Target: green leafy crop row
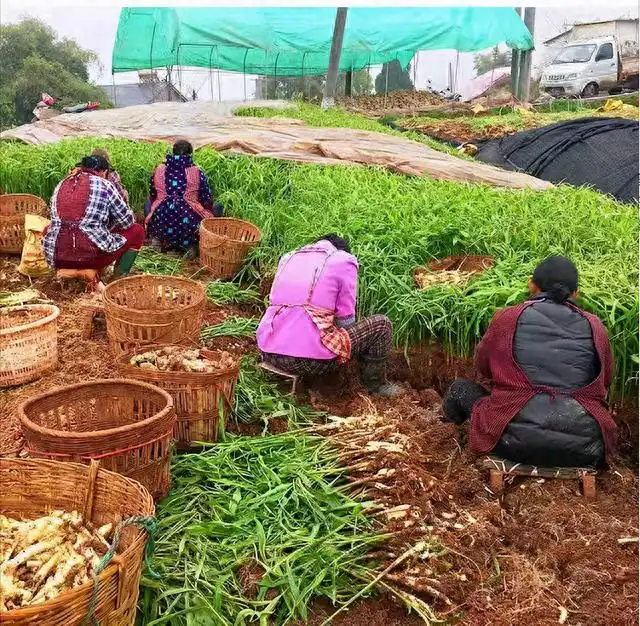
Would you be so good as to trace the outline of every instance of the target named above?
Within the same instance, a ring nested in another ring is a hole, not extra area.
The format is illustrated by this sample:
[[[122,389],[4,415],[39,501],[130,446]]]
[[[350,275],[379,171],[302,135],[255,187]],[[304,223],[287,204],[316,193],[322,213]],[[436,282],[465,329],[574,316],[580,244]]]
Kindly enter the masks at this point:
[[[359,314],[385,313],[393,320],[396,340],[401,346],[435,339],[461,354],[468,354],[497,309],[525,298],[527,281],[536,263],[549,254],[565,254],[572,258],[580,269],[582,306],[600,316],[609,330],[617,361],[617,391],[621,391],[637,373],[638,315],[637,210],[590,190],[561,187],[542,192],[503,189],[395,175],[377,168],[327,167],[240,156],[228,156],[203,148],[194,157],[207,174],[215,195],[225,205],[227,213],[254,222],[262,228],[263,240],[253,254],[254,266],[264,276],[273,271],[281,254],[328,232],[337,232],[349,238],[360,263]],[[0,186],[8,192],[31,192],[48,199],[57,183],[81,156],[97,145],[106,146],[129,191],[134,209],[140,212],[148,189],[149,174],[166,153],[167,146],[118,140],[81,139],[38,148],[14,144],[0,144]],[[465,288],[439,287],[424,291],[414,289],[412,269],[434,258],[461,253],[490,254],[497,259],[495,267]]]

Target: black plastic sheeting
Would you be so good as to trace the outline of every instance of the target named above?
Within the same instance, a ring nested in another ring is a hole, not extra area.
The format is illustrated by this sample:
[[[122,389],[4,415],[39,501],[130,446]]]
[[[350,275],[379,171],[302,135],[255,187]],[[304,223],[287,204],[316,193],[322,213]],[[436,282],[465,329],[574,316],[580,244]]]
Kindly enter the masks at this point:
[[[621,202],[632,203],[638,201],[639,181],[639,125],[637,120],[597,117],[563,122],[537,129],[522,132],[496,140],[484,142],[478,145],[477,159],[509,170],[523,172],[553,183],[566,183],[577,186],[589,185],[603,193],[611,195]]]

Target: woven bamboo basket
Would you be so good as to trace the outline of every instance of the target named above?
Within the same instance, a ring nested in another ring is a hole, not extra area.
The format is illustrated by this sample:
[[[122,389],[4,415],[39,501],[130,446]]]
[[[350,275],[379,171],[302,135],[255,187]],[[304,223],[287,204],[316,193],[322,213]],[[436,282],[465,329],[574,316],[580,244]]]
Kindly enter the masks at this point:
[[[40,197],[28,194],[6,194],[0,196],[0,253],[21,254],[25,238],[24,225],[26,213],[46,217],[48,213],[47,203]]]
[[[241,267],[250,251],[257,246],[261,238],[261,232],[256,226],[248,222],[232,218],[208,218],[201,221],[199,247],[201,264],[211,270],[215,277],[219,279],[230,279],[234,277]]]
[[[118,368],[123,378],[138,380],[155,385],[170,393],[173,399],[177,418],[174,434],[177,449],[186,449],[194,442],[215,442],[233,408],[235,388],[239,375],[239,364],[229,369],[213,373],[162,371],[144,369],[130,364],[130,358],[140,351],[134,351],[118,357]],[[166,346],[158,345],[144,349],[159,349]]]
[[[57,319],[60,313],[56,306],[45,304],[33,304],[0,309],[0,387],[20,385],[40,378],[56,368],[58,362],[57,339]]]
[[[123,278],[108,285],[103,295],[107,332],[111,347],[117,357],[125,353],[148,345],[161,343],[169,344],[198,343],[206,305],[206,295],[204,285],[185,278],[162,276],[141,275]]]
[[[104,468],[122,474],[139,482],[157,499],[165,497],[170,489],[170,465],[172,441],[176,418],[172,397],[165,391],[147,383],[117,379],[108,379],[55,388],[28,400],[18,409],[26,448],[32,457],[75,462],[89,462],[93,459],[100,460]]]
[[[151,496],[140,484],[117,474],[99,468],[96,461],[90,467],[76,464],[42,460],[0,459],[0,514],[19,519],[34,519],[56,510],[77,511],[87,520],[98,526],[134,516],[154,516],[155,510]],[[147,536],[144,530],[131,526],[123,529],[116,555],[108,566],[99,574],[94,614],[101,626],[134,626],[144,548]],[[87,619],[93,592],[93,583],[89,582],[42,604],[0,613],[0,623],[7,626],[81,626]]]
[[[456,255],[429,262],[426,267],[422,266],[414,268],[413,273],[414,282],[418,288],[424,288],[422,283],[421,276],[426,273],[435,274],[442,274],[443,281],[442,284],[448,284],[446,274],[448,272],[458,272],[466,276],[467,280],[478,276],[495,266],[495,260],[492,256],[480,255]]]

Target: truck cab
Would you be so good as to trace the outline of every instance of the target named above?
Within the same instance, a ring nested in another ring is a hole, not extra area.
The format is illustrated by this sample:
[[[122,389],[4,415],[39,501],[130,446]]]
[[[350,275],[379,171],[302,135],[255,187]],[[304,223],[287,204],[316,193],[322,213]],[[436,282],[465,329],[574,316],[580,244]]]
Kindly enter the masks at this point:
[[[619,47],[615,36],[609,36],[581,41],[574,41],[563,47],[557,55],[551,65],[545,68],[540,81],[540,89],[556,97],[576,96],[581,97],[594,97],[601,91],[608,91],[616,86],[619,78],[621,63]]]

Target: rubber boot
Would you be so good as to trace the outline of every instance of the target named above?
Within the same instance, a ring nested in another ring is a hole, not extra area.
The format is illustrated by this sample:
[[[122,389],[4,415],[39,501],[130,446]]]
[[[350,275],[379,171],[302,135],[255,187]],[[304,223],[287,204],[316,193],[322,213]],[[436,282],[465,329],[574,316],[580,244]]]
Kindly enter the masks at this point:
[[[160,240],[156,238],[152,238],[149,246],[153,251],[158,253],[162,252],[162,245]]]
[[[361,363],[360,374],[361,372],[361,381],[366,388],[374,395],[386,397],[396,397],[405,393],[405,390],[400,386],[387,380],[386,375],[386,360],[378,361],[365,361]]]
[[[116,279],[128,274],[132,268],[135,262],[138,252],[137,250],[127,249],[122,255],[116,265],[113,272],[112,279]]]

